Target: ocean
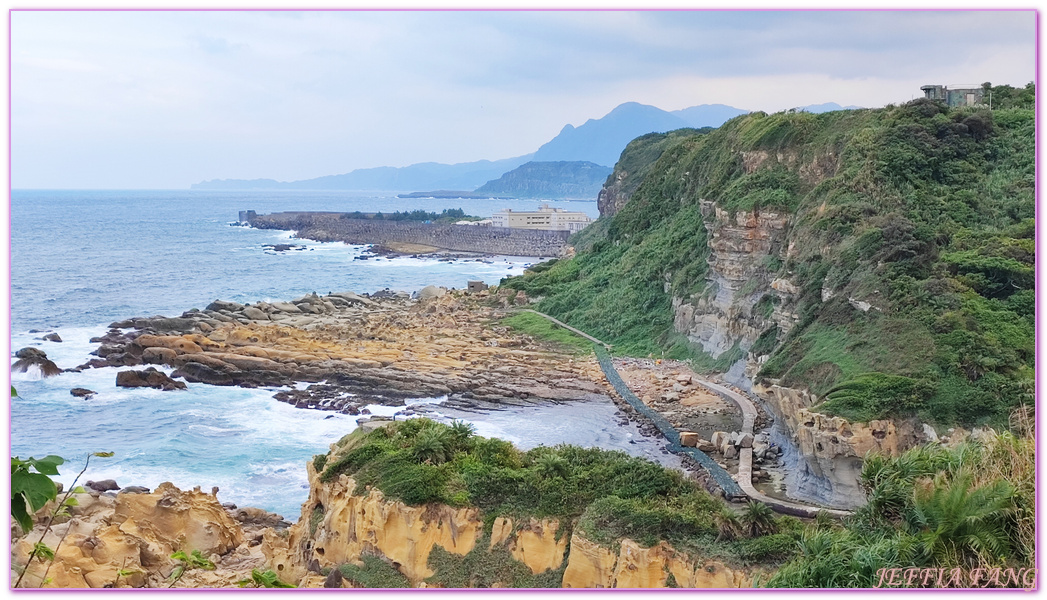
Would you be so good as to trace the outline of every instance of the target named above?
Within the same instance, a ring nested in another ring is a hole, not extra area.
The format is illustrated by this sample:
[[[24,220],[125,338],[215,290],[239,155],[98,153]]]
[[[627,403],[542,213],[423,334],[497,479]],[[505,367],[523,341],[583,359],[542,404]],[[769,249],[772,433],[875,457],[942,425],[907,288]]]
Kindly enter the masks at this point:
[[[465,213],[485,217],[502,208],[535,209],[537,201],[401,199],[388,195],[347,192],[80,191],[15,191],[11,200],[11,352],[31,345],[45,351],[61,369],[86,363],[97,346],[88,340],[105,332],[110,322],[138,316],[175,316],[218,299],[242,302],[291,299],[310,292],[400,290],[412,292],[430,284],[463,289],[468,279],[497,284],[505,275],[518,274],[536,258],[500,256],[490,261],[393,258],[354,260],[367,247],[291,239],[291,233],[231,226],[240,210],[254,209],[260,214],[285,210],[374,211],[463,209]],[[184,489],[219,487],[220,501],[263,508],[295,521],[308,494],[304,463],[355,428],[357,417],[292,407],[271,397],[280,388],[248,389],[189,383],[186,391],[116,388],[116,368],[102,368],[44,378],[35,372],[11,374],[18,393],[10,405],[11,456],[60,455],[68,461],[57,479],[68,485],[92,452],[114,452],[113,458],[93,458],[83,480],[115,479],[120,485],[155,486],[167,480]],[[523,448],[564,443],[621,450],[678,468],[680,460],[664,451],[660,442],[643,438],[633,425],[617,426],[614,405],[604,401],[507,408],[469,417],[480,435],[504,438]],[[595,202],[548,202],[553,205],[598,216]],[[276,253],[263,246],[291,242],[307,249]],[[88,401],[69,394],[77,386],[98,392]],[[42,341],[43,334],[57,331],[63,342]],[[440,398],[419,398],[407,402],[437,404]],[[375,414],[389,414],[397,409],[371,407]]]

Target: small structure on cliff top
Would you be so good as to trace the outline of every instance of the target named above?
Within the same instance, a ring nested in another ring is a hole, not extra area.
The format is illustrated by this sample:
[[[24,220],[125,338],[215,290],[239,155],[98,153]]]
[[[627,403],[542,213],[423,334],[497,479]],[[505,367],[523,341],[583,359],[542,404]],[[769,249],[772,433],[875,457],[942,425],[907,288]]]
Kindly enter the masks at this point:
[[[487,290],[489,286],[482,281],[467,281],[467,290],[469,293],[473,293]]]
[[[953,107],[973,106],[982,104],[985,92],[984,88],[980,86],[958,86],[952,89],[942,85],[935,85],[925,85],[920,88],[925,94],[925,98],[945,102],[948,106]]]

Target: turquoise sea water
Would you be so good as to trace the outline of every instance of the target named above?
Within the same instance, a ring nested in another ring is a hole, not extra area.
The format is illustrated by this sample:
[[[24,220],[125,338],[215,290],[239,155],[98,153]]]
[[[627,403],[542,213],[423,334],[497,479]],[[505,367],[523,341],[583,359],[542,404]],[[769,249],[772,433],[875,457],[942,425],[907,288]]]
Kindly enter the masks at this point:
[[[534,258],[500,257],[489,263],[402,258],[361,261],[353,260],[365,247],[295,240],[308,250],[277,253],[267,252],[262,245],[286,242],[292,233],[229,226],[240,210],[253,209],[260,213],[288,210],[373,211],[458,208],[483,217],[502,208],[533,209],[539,202],[405,199],[357,193],[309,192],[100,191],[14,191],[11,203],[11,351],[32,345],[43,350],[63,369],[85,363],[96,346],[87,340],[104,332],[110,322],[135,316],[176,315],[219,298],[244,302],[291,299],[309,292],[399,290],[414,291],[431,284],[462,288],[472,278],[494,284],[507,274],[519,274]],[[267,508],[294,520],[307,494],[304,462],[353,429],[356,417],[294,408],[271,398],[275,389],[244,389],[191,384],[186,392],[115,388],[116,368],[103,368],[42,379],[35,372],[11,375],[20,395],[11,401],[11,453],[19,456],[57,454],[70,460],[59,480],[70,481],[90,451],[114,451],[113,459],[93,459],[85,479],[116,479],[120,485],[155,485],[168,480],[183,488],[220,486],[220,500]],[[623,450],[678,465],[657,443],[642,439],[634,428],[615,426],[613,405],[606,401],[579,404],[553,404],[478,414],[472,419],[480,434],[505,438],[525,448],[567,442]],[[549,202],[555,205],[597,216],[595,202]],[[68,394],[76,386],[99,392],[88,401]],[[38,339],[51,330],[60,333],[63,343]]]

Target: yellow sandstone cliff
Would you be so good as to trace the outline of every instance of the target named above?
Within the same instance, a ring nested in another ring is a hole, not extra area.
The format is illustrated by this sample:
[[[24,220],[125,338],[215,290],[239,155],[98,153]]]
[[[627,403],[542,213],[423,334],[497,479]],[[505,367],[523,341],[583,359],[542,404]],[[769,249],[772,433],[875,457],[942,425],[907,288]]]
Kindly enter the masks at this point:
[[[291,529],[286,541],[267,533],[263,549],[272,567],[284,580],[317,586],[319,577],[309,574],[309,565],[334,568],[345,563],[362,564],[361,556],[375,555],[383,558],[417,587],[434,587],[442,585],[428,561],[436,546],[461,557],[474,550],[484,537],[483,514],[476,508],[454,508],[444,505],[411,506],[387,498],[375,488],[357,496],[355,479],[343,474],[330,483],[322,483],[312,464],[308,464],[311,492],[300,519]],[[563,569],[562,587],[583,588],[634,588],[667,587],[673,579],[679,587],[730,588],[751,586],[754,574],[680,552],[664,542],[647,549],[629,539],[622,540],[618,552],[594,543],[577,530],[571,534],[559,530],[565,525],[554,519],[529,519],[522,523],[500,516],[494,520],[486,550],[502,547],[534,574]]]

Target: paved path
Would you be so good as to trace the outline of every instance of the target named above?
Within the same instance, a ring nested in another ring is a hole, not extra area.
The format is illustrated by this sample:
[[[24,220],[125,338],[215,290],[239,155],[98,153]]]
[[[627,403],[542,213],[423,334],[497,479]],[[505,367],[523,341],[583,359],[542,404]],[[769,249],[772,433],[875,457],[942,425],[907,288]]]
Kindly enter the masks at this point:
[[[821,511],[835,517],[849,516],[852,512],[792,502],[771,497],[757,490],[752,483],[752,471],[753,453],[751,448],[740,448],[738,474],[733,478],[741,489],[749,498],[763,503],[780,513],[813,518]],[[755,421],[758,414],[756,407],[748,397],[722,385],[696,378],[696,383],[735,402],[743,414],[742,433],[754,434]],[[609,350],[611,346],[550,316],[531,309],[522,309],[543,317]],[[671,447],[673,451],[683,451],[689,454],[696,453],[702,456],[695,456],[705,467],[717,479],[715,471],[723,470],[712,459],[693,448]],[[621,396],[643,414],[645,409],[652,411],[637,398],[638,407],[623,393],[636,398],[627,388],[618,392]],[[603,369],[613,387],[618,388],[612,378],[618,380],[624,388],[624,383],[608,360],[608,368]],[[679,435],[677,431],[668,426],[672,431],[663,431],[673,446],[678,446]],[[662,430],[660,419],[647,415]],[[728,486],[721,485],[728,494]]]

